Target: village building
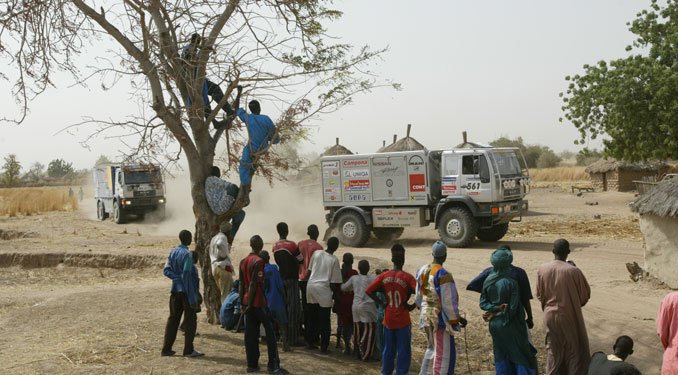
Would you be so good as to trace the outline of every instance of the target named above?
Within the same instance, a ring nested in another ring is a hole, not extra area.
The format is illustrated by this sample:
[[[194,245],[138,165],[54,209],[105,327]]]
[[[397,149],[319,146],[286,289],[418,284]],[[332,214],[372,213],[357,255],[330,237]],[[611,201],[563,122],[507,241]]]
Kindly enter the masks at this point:
[[[601,159],[588,166],[585,170],[589,175],[590,179],[595,190],[600,191],[620,191],[618,192],[632,191],[636,189],[635,181],[646,179],[658,178],[669,170],[668,164],[659,162],[634,163],[612,159]]]
[[[640,197],[631,205],[631,209],[640,214],[640,228],[645,240],[645,270],[672,288],[678,288],[678,238],[678,179],[674,178],[662,182]]]

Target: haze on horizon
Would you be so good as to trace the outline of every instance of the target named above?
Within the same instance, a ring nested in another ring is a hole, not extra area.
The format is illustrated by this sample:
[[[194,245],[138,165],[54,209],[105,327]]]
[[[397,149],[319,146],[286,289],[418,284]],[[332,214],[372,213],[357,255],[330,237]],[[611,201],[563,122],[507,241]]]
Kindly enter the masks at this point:
[[[438,0],[416,3],[403,0],[350,0],[335,3],[336,8],[345,12],[343,18],[329,26],[329,33],[341,42],[358,46],[366,44],[374,48],[389,47],[389,51],[369,69],[380,77],[402,84],[401,92],[386,87],[354,98],[354,102],[337,112],[325,115],[306,124],[311,128],[311,139],[300,152],[321,152],[339,137],[342,144],[355,152],[374,152],[386,140],[389,144],[395,132],[402,138],[407,123],[413,124],[412,136],[431,149],[450,147],[460,142],[462,129],[468,131],[470,140],[488,142],[501,136],[522,137],[527,143],[547,145],[558,152],[565,150],[577,151],[582,147],[572,144],[579,134],[573,126],[559,123],[562,102],[558,94],[566,89],[565,76],[581,72],[583,64],[625,56],[624,48],[634,39],[626,24],[640,11],[648,7],[651,1],[616,0],[553,2],[529,0],[479,2]],[[80,143],[94,130],[85,127],[59,132],[88,116],[106,120],[139,113],[136,102],[131,101],[128,86],[124,84],[105,91],[92,80],[87,88],[76,86],[65,75],[55,78],[56,86],[31,103],[29,116],[22,125],[0,124],[0,158],[15,152],[25,171],[36,161],[46,165],[51,159],[64,158],[78,169],[91,167],[101,154],[114,159],[127,147],[111,134],[94,138],[85,149]],[[11,83],[0,80],[1,117],[15,117],[18,110],[10,94]],[[274,119],[279,116],[276,103],[262,102],[263,112]],[[81,57],[86,63],[94,64],[95,51]],[[601,147],[597,141],[590,146]]]

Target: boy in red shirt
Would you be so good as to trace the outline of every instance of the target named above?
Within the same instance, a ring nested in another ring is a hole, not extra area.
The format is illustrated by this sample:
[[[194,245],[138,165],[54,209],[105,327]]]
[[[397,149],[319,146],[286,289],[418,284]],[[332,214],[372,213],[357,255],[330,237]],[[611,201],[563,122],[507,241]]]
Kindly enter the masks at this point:
[[[310,261],[314,252],[319,250],[322,251],[324,250],[323,246],[318,243],[317,240],[319,236],[319,228],[314,224],[310,224],[307,229],[308,239],[303,240],[298,243],[298,247],[301,255],[303,258],[303,263],[299,265],[299,287],[301,292],[302,314],[300,321],[303,322],[305,338],[307,343],[312,343],[313,339],[310,336],[309,324],[308,319],[309,315],[308,308],[309,308],[306,297],[306,289],[308,281],[308,277],[307,272]]]
[[[266,334],[268,353],[268,372],[274,374],[284,374],[289,373],[280,367],[280,362],[278,354],[276,341],[264,291],[264,260],[258,255],[263,247],[263,241],[260,236],[256,235],[250,238],[251,253],[240,262],[239,273],[240,286],[239,291],[245,326],[245,345],[248,373],[259,371],[259,327],[263,324]]]
[[[415,294],[416,282],[414,276],[402,270],[405,258],[405,248],[400,244],[394,244],[391,250],[392,255],[393,269],[383,272],[368,286],[365,293],[373,299],[377,305],[383,305],[382,301],[377,297],[376,292],[382,292],[386,297],[384,321],[384,338],[382,358],[382,375],[392,375],[394,368],[394,364],[397,355],[397,363],[395,367],[396,375],[403,375],[408,373],[411,362],[411,322],[409,312],[414,309],[416,305],[407,303],[411,295]]]
[[[285,348],[288,349],[293,345],[297,345],[299,330],[298,323],[301,317],[301,304],[298,277],[300,264],[303,263],[303,258],[296,243],[287,239],[289,233],[288,224],[281,222],[277,224],[276,228],[280,238],[272,247],[273,256],[277,265],[278,265],[285,289],[285,297],[286,311],[288,322],[285,330],[286,334],[283,338]]]

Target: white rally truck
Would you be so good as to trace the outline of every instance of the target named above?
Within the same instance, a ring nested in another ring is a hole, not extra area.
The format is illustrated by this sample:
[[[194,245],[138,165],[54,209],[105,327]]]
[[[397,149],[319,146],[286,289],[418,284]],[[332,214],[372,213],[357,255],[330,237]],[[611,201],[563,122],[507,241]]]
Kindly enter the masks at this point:
[[[406,227],[424,227],[433,223],[438,230],[441,240],[451,247],[467,247],[475,237],[483,241],[498,241],[506,234],[510,222],[521,220],[528,207],[528,202],[524,199],[529,190],[530,179],[523,155],[518,148],[475,147],[432,151],[426,150],[321,157],[323,202],[330,231],[334,231],[343,245],[355,247],[363,246],[369,238],[371,231],[378,239],[387,240],[398,238]]]
[[[153,164],[103,164],[95,166],[93,171],[94,195],[97,207],[97,219],[104,220],[111,214],[115,222],[119,224],[125,223],[131,214],[142,218],[148,213],[152,213],[161,221],[165,216],[165,186],[160,167]]]

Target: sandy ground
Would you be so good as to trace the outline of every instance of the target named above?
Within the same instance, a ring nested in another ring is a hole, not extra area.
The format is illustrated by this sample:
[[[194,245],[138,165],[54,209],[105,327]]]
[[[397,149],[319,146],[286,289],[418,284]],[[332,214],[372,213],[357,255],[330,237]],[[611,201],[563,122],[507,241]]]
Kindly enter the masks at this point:
[[[0,229],[5,233],[0,240],[0,373],[243,373],[246,365],[242,334],[235,334],[207,324],[201,313],[195,347],[207,354],[199,359],[159,357],[168,309],[169,281],[162,276],[161,267],[179,229],[193,227],[189,218],[177,213],[191,211],[176,207],[172,218],[166,222],[153,224],[138,222],[121,225],[93,220],[92,208],[85,207],[83,211],[71,213],[51,213],[20,218],[0,218]],[[534,190],[530,196],[530,214],[520,223],[513,224],[504,242],[514,248],[514,264],[526,269],[534,286],[538,265],[551,260],[550,243],[559,236],[569,239],[574,249],[571,257],[588,277],[593,297],[584,310],[592,351],[610,351],[615,338],[622,334],[630,335],[636,342],[635,353],[628,359],[646,374],[658,374],[661,361],[661,350],[655,330],[655,319],[659,303],[668,290],[648,282],[635,283],[629,279],[624,263],[636,261],[642,265],[643,245],[636,218],[627,208],[633,194],[615,193],[588,193],[579,198],[555,187]],[[457,373],[492,373],[491,339],[478,307],[479,294],[463,290],[467,282],[489,264],[489,257],[496,244],[476,242],[471,248],[450,250],[446,267],[454,274],[460,294],[460,307],[470,322],[467,331],[457,336]],[[246,252],[244,239],[255,233],[261,233],[269,247],[275,233],[274,224],[288,216],[295,241],[300,239],[306,225],[314,222],[320,224],[323,213],[315,194],[295,198],[292,192],[279,189],[275,198],[262,198],[266,189],[256,189],[248,217],[236,242],[235,261],[239,261]],[[378,374],[380,364],[359,362],[337,353],[327,356],[297,348],[292,353],[281,353],[282,366],[296,374]],[[437,236],[431,227],[405,231],[401,241],[407,249],[406,270],[412,272],[430,260],[430,246]],[[340,248],[338,256],[349,250],[358,259],[369,259],[373,266],[388,266],[390,244],[372,241],[363,249]],[[544,356],[544,337],[539,303],[534,300],[535,324],[532,335],[542,365]],[[414,328],[412,373],[417,373],[424,346],[423,336]],[[293,212],[295,199],[305,201],[303,212]],[[182,350],[180,335],[174,350]],[[599,202],[590,207],[584,202]]]

